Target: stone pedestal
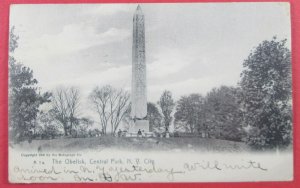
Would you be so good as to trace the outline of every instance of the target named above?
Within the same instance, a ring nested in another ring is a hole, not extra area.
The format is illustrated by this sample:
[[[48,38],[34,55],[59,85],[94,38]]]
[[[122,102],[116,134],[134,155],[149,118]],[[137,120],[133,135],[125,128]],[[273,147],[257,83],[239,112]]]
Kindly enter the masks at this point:
[[[132,122],[132,125],[129,131],[129,132],[136,133],[137,133],[140,128],[141,131],[148,132],[149,132],[149,121],[147,120],[137,120],[134,122]]]

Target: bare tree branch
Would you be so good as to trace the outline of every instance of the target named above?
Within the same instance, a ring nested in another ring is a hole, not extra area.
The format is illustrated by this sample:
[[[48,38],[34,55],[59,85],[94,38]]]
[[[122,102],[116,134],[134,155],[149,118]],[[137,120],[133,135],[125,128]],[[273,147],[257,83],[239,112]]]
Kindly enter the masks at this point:
[[[74,124],[77,119],[76,117],[77,117],[79,109],[79,90],[73,87],[69,88],[57,88],[52,97],[52,104],[54,116],[56,120],[62,124],[64,130],[65,136],[66,136],[70,135]]]
[[[92,103],[94,108],[97,112],[101,123],[102,133],[106,134],[109,123],[110,125],[110,130],[113,135],[117,129],[118,128],[121,121],[124,117],[129,107],[129,101],[130,97],[128,92],[124,91],[121,88],[120,90],[112,88],[112,87],[108,85],[101,88],[98,87],[94,89],[89,98]]]

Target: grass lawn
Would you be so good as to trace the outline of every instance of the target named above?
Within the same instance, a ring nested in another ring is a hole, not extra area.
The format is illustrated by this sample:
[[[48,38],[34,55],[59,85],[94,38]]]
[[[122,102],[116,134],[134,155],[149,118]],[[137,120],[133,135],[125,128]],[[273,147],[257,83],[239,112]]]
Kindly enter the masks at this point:
[[[215,139],[202,138],[196,137],[182,137],[160,138],[138,138],[122,137],[102,136],[104,137],[82,138],[60,138],[49,140],[33,140],[30,144],[26,141],[15,145],[11,145],[14,149],[18,149],[28,151],[72,151],[76,151],[89,150],[98,151],[110,149],[119,149],[137,151],[173,151],[177,152],[182,151],[192,151],[215,152],[239,152],[248,151],[249,149],[245,143]]]

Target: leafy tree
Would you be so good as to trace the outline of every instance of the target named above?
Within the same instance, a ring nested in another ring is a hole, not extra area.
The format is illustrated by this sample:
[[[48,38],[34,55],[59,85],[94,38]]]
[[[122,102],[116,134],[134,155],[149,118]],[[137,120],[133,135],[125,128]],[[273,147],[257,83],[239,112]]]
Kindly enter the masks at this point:
[[[172,97],[172,93],[171,92],[166,90],[167,91],[164,91],[159,100],[158,103],[161,109],[163,116],[163,118],[165,130],[167,132],[169,131],[169,127],[171,123],[173,118],[171,114],[172,114],[173,109],[175,105],[174,101]]]
[[[200,128],[203,124],[204,116],[204,110],[203,112],[204,104],[204,98],[199,94],[192,94],[188,96],[182,96],[177,103],[176,111],[174,115],[175,117],[175,123],[176,125],[180,125],[180,127],[182,127],[187,131],[191,133],[197,133]]]
[[[50,99],[51,94],[47,92],[42,94],[37,86],[38,81],[33,77],[33,71],[29,68],[18,62],[17,62],[13,56],[14,51],[18,46],[18,41],[19,37],[14,34],[14,27],[12,27],[10,31],[10,44],[9,48],[10,52],[9,57],[9,132],[10,138],[16,142],[18,142],[26,139],[31,140],[33,136],[33,130],[36,125],[36,120],[40,105],[46,102],[50,102],[49,97]]]
[[[9,39],[9,52],[12,53],[13,53],[18,46],[19,35],[18,37],[15,33],[15,26],[12,26],[11,30],[10,28]]]
[[[88,129],[92,126],[94,122],[93,121],[89,119],[84,117],[85,118],[82,118],[78,119],[78,123],[76,123],[72,130],[72,137],[88,137],[89,133],[89,130]]]
[[[88,133],[89,137],[97,137],[101,135],[101,131],[100,130],[96,128],[97,129],[89,129]]]
[[[162,123],[161,124],[162,120],[162,116],[159,111],[159,110],[154,103],[148,102],[147,105],[147,117],[149,121],[149,126],[150,131],[154,131],[155,129],[160,128]]]
[[[275,36],[272,40],[261,42],[243,63],[244,69],[241,75],[240,85],[243,91],[243,104],[246,112],[245,115],[245,123],[252,128],[249,134],[247,143],[257,149],[278,148],[285,147],[291,143],[292,122],[291,111],[291,55],[290,51],[286,46],[286,40],[278,41]]]
[[[40,112],[39,116],[38,117],[38,122],[41,126],[42,130],[40,134],[42,139],[53,139],[60,134],[59,126],[56,124],[55,120],[49,112],[43,113],[45,112]]]
[[[245,132],[242,125],[242,121],[243,115],[240,103],[240,90],[237,88],[225,86],[221,86],[220,88],[215,88],[210,91],[207,95],[205,99],[205,120],[204,124],[210,135],[218,138],[230,140],[239,141],[245,136]]]

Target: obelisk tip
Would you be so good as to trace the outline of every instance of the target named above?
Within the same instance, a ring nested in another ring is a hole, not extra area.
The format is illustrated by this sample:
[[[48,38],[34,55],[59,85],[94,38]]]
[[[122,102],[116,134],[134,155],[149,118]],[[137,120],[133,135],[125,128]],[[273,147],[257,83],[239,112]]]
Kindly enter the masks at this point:
[[[140,5],[139,3],[136,9],[136,14],[142,14],[142,10]]]
[[[141,10],[141,8],[140,4],[138,4],[137,9],[137,10]]]

